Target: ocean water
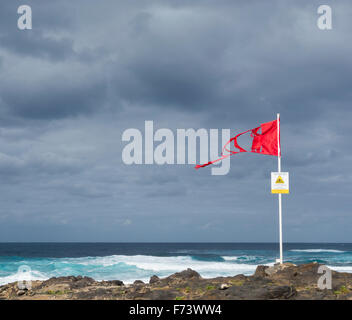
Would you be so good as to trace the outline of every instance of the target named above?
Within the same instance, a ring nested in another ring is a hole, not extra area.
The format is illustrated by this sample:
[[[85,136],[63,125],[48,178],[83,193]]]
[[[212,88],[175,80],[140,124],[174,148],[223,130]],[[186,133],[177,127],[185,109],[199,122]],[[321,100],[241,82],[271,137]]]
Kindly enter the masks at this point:
[[[252,275],[258,264],[267,265],[273,265],[278,257],[278,244],[270,243],[0,243],[0,285],[24,279],[43,280],[53,277],[75,275],[89,276],[97,280],[121,280],[128,284],[138,279],[146,281],[154,274],[163,277],[190,267],[199,272],[203,277],[230,276],[238,274]],[[352,272],[352,244],[284,243],[284,261],[299,264],[315,261],[324,264],[337,271],[346,272]]]

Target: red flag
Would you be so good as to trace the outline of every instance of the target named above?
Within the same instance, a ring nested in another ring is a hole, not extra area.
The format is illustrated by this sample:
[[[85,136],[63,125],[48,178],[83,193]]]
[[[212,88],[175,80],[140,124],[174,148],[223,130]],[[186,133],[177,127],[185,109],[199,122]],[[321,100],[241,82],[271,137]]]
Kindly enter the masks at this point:
[[[262,154],[278,156],[278,138],[280,140],[279,124],[278,119],[273,121],[262,124],[258,127],[238,134],[230,139],[225,145],[222,150],[221,158],[209,162],[205,164],[200,165],[196,165],[196,169],[207,166],[214,163],[222,160],[234,154],[245,152],[259,153]],[[247,132],[251,132],[251,137],[253,138],[251,150],[252,151],[248,151],[238,145],[237,138]],[[233,140],[234,146],[237,150],[236,151],[226,148]],[[261,129],[261,133],[257,132]]]

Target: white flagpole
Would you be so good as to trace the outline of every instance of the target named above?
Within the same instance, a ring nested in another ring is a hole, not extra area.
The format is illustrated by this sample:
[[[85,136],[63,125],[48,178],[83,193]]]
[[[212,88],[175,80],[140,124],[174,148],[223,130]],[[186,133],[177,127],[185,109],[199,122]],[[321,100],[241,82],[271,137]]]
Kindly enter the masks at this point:
[[[280,193],[278,194],[279,206],[279,231],[280,251],[280,264],[284,263],[283,262],[283,252],[282,233],[282,194]],[[278,112],[277,117],[277,124],[278,128],[277,129],[278,149],[278,171],[280,174],[281,170],[281,160],[280,131],[280,115]]]

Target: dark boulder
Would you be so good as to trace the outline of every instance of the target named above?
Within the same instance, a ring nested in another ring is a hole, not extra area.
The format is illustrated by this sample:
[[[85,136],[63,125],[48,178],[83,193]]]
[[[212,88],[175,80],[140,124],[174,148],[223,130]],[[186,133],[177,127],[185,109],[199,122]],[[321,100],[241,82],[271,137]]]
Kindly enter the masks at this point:
[[[271,287],[262,288],[261,290],[257,290],[257,298],[264,299],[287,299],[291,298],[297,294],[295,293],[297,293],[295,288],[290,286],[269,286]]]
[[[169,278],[176,278],[184,280],[193,279],[197,279],[201,278],[200,274],[197,272],[189,268],[188,269],[181,272],[176,273],[168,277]]]
[[[265,270],[269,268],[268,266],[259,265],[256,269],[256,270],[253,276],[256,277],[266,277],[267,275],[265,271]]]
[[[124,285],[123,281],[119,280],[112,280],[108,281],[102,281],[102,285],[109,286],[124,286]]]
[[[158,276],[154,275],[150,278],[149,283],[150,284],[154,284],[160,281],[160,278]]]

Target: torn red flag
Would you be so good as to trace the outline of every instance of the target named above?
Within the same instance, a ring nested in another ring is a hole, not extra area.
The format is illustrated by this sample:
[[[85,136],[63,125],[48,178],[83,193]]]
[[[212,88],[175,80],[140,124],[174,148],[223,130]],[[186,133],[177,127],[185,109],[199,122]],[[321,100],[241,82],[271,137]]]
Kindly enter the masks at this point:
[[[205,164],[198,165],[194,168],[198,169],[209,165],[222,160],[234,154],[245,152],[259,153],[261,154],[278,156],[278,141],[280,144],[280,133],[278,120],[274,120],[260,125],[259,127],[252,129],[246,131],[238,134],[230,139],[224,146],[222,150],[220,158],[209,162]],[[251,137],[253,138],[251,150],[247,151],[238,144],[237,139],[240,136],[251,131]],[[230,150],[228,147],[232,141],[236,150]],[[258,132],[261,128],[261,133]]]

